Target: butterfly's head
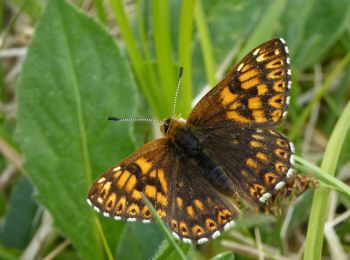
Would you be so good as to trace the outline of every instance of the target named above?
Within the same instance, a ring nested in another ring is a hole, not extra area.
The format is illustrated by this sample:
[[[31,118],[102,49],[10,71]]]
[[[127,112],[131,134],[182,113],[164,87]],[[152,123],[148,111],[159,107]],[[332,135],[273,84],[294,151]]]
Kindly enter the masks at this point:
[[[165,120],[164,121],[160,128],[163,134],[166,135],[170,135],[179,127],[185,124],[186,122],[187,121],[182,118],[178,118],[172,117]]]

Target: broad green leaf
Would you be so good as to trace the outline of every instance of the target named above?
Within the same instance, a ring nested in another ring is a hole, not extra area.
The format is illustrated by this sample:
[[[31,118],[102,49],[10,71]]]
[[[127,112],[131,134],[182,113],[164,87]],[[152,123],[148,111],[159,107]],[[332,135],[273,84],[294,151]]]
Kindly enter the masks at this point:
[[[154,223],[150,224],[139,223],[127,223],[122,236],[119,243],[116,256],[117,259],[135,259],[133,260],[141,259],[150,259],[154,253],[157,249],[159,245],[164,238],[164,236],[160,229]],[[139,250],[135,250],[136,247]],[[144,242],[147,241],[147,243]]]
[[[20,177],[12,191],[8,205],[3,228],[1,236],[1,240],[3,244],[9,247],[21,249],[25,248],[30,240],[33,229],[36,226],[32,223],[38,208],[31,196],[33,189],[31,184],[26,177]]]
[[[99,236],[94,219],[96,215],[86,202],[86,195],[93,180],[103,171],[115,164],[132,151],[131,125],[107,123],[106,117],[112,115],[132,117],[135,109],[134,81],[129,68],[120,54],[112,37],[99,25],[65,1],[51,0],[41,16],[24,64],[21,81],[18,87],[18,126],[22,149],[25,160],[25,167],[37,191],[36,197],[52,214],[56,225],[70,240],[84,259],[101,259],[103,252]],[[120,235],[123,223],[100,217],[110,245],[114,247]]]

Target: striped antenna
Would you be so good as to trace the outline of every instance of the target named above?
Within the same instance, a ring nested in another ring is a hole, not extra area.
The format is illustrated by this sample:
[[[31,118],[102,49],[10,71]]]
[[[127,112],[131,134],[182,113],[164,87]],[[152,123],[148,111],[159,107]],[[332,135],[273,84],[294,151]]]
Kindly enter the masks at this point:
[[[176,107],[177,99],[179,91],[180,86],[183,73],[183,67],[180,67],[179,72],[178,80],[178,84],[176,89],[175,98],[174,96],[173,110],[172,115],[173,117],[176,111]]]
[[[112,116],[108,116],[108,118],[106,118],[110,121],[127,122],[145,122],[149,123],[153,122],[158,123],[163,123],[163,121],[161,120],[152,119],[148,118],[119,118]]]

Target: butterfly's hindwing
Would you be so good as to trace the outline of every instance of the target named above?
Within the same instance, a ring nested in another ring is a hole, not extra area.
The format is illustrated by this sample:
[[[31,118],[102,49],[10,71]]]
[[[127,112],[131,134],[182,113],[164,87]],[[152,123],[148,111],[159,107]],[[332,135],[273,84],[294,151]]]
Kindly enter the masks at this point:
[[[190,242],[203,243],[212,238],[218,237],[222,231],[226,230],[234,224],[234,220],[238,217],[239,211],[230,199],[222,194],[211,185],[206,179],[202,177],[206,170],[200,167],[189,157],[174,160],[172,167],[176,178],[168,216],[168,224],[173,231],[174,236],[185,242]]]
[[[214,160],[221,166],[232,181],[235,186],[234,188],[242,198],[249,202],[264,202],[277,190],[284,186],[286,178],[291,176],[293,172],[293,146],[285,136],[272,129],[258,128],[249,128],[244,130],[228,128],[211,128],[210,131],[207,129],[202,129],[197,134],[202,144],[206,149],[208,156]]]

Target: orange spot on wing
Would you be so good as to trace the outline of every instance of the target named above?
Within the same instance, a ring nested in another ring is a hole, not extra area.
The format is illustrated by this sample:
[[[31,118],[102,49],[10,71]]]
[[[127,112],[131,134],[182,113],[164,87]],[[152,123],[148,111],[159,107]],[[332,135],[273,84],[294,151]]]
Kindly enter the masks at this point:
[[[116,184],[118,188],[122,188],[125,184],[129,177],[130,177],[131,173],[127,171],[124,171],[117,182],[117,184]]]
[[[264,192],[265,194],[265,189],[262,185],[258,184],[253,184],[250,189],[250,193],[252,197],[256,197],[263,194]]]
[[[108,194],[111,187],[111,182],[106,182],[103,186],[100,193],[101,197],[104,199],[106,198]]]
[[[192,234],[195,236],[200,236],[204,235],[205,231],[204,230],[201,226],[197,225],[196,225],[192,227]]]
[[[271,113],[272,120],[275,122],[276,122],[281,118],[282,114],[282,110],[273,110]]]
[[[155,199],[156,195],[156,191],[157,191],[156,187],[151,185],[146,185],[145,188],[144,193],[148,198],[152,198]]]
[[[117,178],[121,175],[122,171],[120,170],[118,171],[113,175],[115,179],[119,179]]]
[[[167,191],[167,182],[165,178],[165,175],[163,170],[159,169],[158,172],[158,178],[164,192],[166,193]]]
[[[268,88],[266,84],[261,84],[257,86],[258,94],[260,96],[261,96],[268,92]]]
[[[277,92],[284,92],[286,88],[286,83],[284,81],[280,80],[281,81],[276,81],[273,85],[273,89]]]
[[[243,73],[239,76],[240,83],[241,82],[243,82],[254,77],[260,73],[260,70],[256,68],[254,69],[250,69],[250,70]]]
[[[165,210],[161,209],[158,209],[157,212],[158,216],[163,219],[164,218],[166,217],[166,213]]]
[[[241,84],[241,88],[244,89],[248,89],[254,87],[255,87],[261,83],[260,79],[256,77],[251,79],[250,79],[242,83]]]
[[[204,206],[202,202],[200,200],[196,199],[194,200],[194,204],[199,210],[203,211],[204,210]]]
[[[238,112],[234,111],[231,111],[227,112],[227,118],[230,119],[231,119],[237,122],[242,123],[249,123],[250,121],[249,119],[245,117],[240,115]]]
[[[285,73],[284,70],[280,69],[277,69],[273,71],[268,74],[267,73],[267,78],[270,79],[276,79],[281,78],[283,77]]]
[[[171,219],[171,227],[172,227],[174,231],[178,232],[178,226],[177,221],[173,219],[172,221]]]
[[[262,147],[264,145],[262,143],[252,140],[251,142],[250,140],[250,145],[254,148]]]
[[[223,224],[227,222],[231,219],[231,213],[226,209],[222,210],[220,210],[218,214],[218,222],[221,224]]]
[[[238,96],[237,94],[233,94],[227,85],[222,91],[220,96],[221,96],[222,101],[225,105],[235,101],[236,100]]]
[[[256,59],[257,62],[261,62],[271,59],[274,55],[271,53],[265,53],[267,52],[260,54]]]
[[[217,229],[217,225],[215,221],[213,219],[209,218],[208,217],[205,221],[206,227],[208,230],[212,231]]]
[[[276,108],[282,108],[285,102],[285,98],[283,94],[280,94],[276,95],[268,99],[268,104],[273,107]]]
[[[152,163],[147,161],[146,159],[141,157],[142,158],[137,159],[135,162],[141,169],[141,170],[143,174],[147,174],[151,168],[152,167]]]
[[[275,163],[275,168],[277,172],[281,174],[287,171],[288,168],[287,167],[285,164],[279,161]]]
[[[241,72],[245,72],[250,69],[252,68],[251,64],[247,63],[249,64],[244,65],[241,71]]]
[[[141,192],[137,190],[133,190],[132,193],[131,197],[136,200],[140,200],[142,197],[142,193]]]
[[[274,174],[270,172],[266,173],[265,172],[264,177],[265,183],[268,185],[274,184],[276,182],[276,178],[275,174]]]
[[[116,208],[115,207],[116,212],[118,215],[122,213],[125,209],[126,207],[126,197],[124,196],[122,196],[117,203]]]
[[[167,200],[166,195],[165,197],[162,193],[158,192],[157,191],[156,198],[157,203],[158,203],[165,207],[167,204]]]
[[[178,208],[182,209],[183,205],[183,201],[179,196],[178,198],[177,196],[176,201]]]
[[[192,206],[188,206],[186,209],[188,215],[192,218],[196,217],[195,216],[195,213],[193,207]]]
[[[274,69],[282,67],[284,64],[284,63],[283,59],[279,58],[275,59],[274,59],[270,61],[266,64],[266,68],[270,69]]]
[[[264,136],[258,134],[254,134],[251,136],[255,139],[260,140],[264,140],[265,139]]]
[[[179,229],[183,236],[188,236],[188,228],[185,222],[183,221],[181,221],[179,225]]]
[[[252,114],[256,122],[261,123],[267,122],[267,117],[266,119],[265,114],[263,110],[254,110],[253,109]]]
[[[108,198],[106,204],[106,206],[107,210],[111,210],[114,206],[116,201],[116,195],[115,193],[111,193],[111,194]]]
[[[248,108],[251,109],[260,109],[262,106],[262,102],[260,97],[252,97],[254,98],[249,98],[248,101]]]
[[[144,206],[142,210],[142,214],[143,218],[149,219],[151,216],[150,210],[149,210],[148,206]]]
[[[155,170],[151,171],[152,172],[148,175],[152,178],[156,178],[156,170]]]
[[[288,158],[289,153],[284,150],[280,149],[275,149],[274,153],[280,158],[287,160]]]
[[[278,138],[276,142],[277,144],[278,145],[282,147],[288,147],[288,142],[287,142],[284,140],[280,138],[279,139]]]
[[[134,175],[132,175],[129,179],[127,183],[126,184],[125,190],[129,193],[133,190],[137,182],[136,176]]]
[[[248,158],[246,161],[246,165],[251,168],[256,169],[258,168],[258,166],[255,160],[251,158]]]
[[[258,152],[256,155],[257,158],[262,161],[267,161],[268,159],[267,155],[261,152]]]
[[[134,216],[138,215],[140,213],[140,209],[138,205],[134,203],[130,205],[127,209],[128,210],[126,210],[129,215]]]

